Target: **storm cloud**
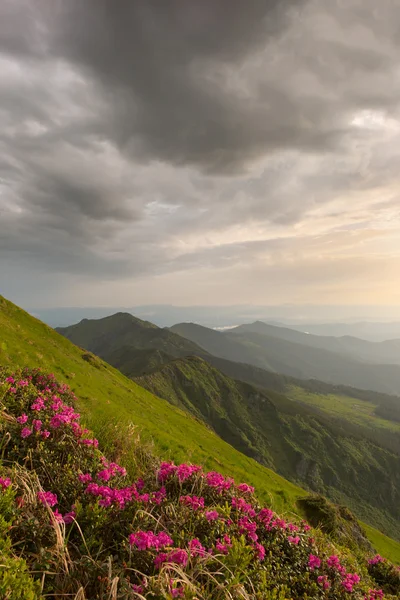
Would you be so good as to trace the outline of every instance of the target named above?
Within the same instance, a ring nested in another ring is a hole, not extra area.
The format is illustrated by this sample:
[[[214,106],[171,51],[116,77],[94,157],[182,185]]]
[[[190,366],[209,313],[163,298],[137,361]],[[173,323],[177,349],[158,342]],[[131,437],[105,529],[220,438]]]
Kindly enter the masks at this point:
[[[235,301],[268,303],[274,284],[273,301],[327,299],[359,302],[361,290],[366,301],[394,303],[400,299],[400,290],[391,280],[400,266],[400,209],[398,165],[400,161],[400,4],[391,0],[295,0],[84,0],[2,0],[0,14],[0,291],[22,303],[86,303],[95,296],[100,304],[111,303],[117,293],[127,304],[163,301],[198,303],[210,300],[207,285],[214,295],[213,303]]]

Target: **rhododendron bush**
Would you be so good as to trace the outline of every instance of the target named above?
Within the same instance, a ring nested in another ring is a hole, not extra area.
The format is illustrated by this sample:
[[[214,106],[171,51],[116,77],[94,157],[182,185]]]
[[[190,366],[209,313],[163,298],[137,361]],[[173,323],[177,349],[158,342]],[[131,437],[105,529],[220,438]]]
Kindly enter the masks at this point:
[[[57,598],[63,595],[88,599],[169,598],[206,599],[238,598],[282,600],[290,598],[368,600],[397,597],[400,589],[398,571],[381,557],[356,558],[348,551],[337,547],[318,531],[313,530],[304,522],[293,523],[258,503],[252,487],[215,472],[204,472],[200,466],[162,462],[147,470],[141,477],[131,478],[124,466],[104,456],[98,443],[85,428],[76,409],[76,398],[67,386],[35,369],[11,373],[0,370],[0,390],[1,412],[0,429],[2,462],[0,468],[0,539],[8,540],[8,559],[23,561],[32,577],[32,585],[26,587],[26,594],[14,598],[37,598],[42,594]],[[0,593],[13,600],[12,587],[0,570]]]

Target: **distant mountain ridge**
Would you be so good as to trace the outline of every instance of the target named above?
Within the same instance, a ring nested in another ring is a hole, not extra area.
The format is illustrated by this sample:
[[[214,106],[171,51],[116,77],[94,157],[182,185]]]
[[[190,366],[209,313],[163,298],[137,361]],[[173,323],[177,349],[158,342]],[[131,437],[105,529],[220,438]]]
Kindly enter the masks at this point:
[[[229,330],[229,333],[254,333],[266,335],[320,349],[347,354],[357,360],[364,360],[372,362],[376,364],[400,364],[400,339],[393,339],[380,342],[372,342],[348,335],[338,337],[334,336],[327,336],[310,334],[294,330],[284,326],[278,326],[265,323],[261,321],[256,322],[239,326]]]
[[[384,364],[374,364],[361,359],[355,359],[347,353],[340,353],[324,348],[312,346],[278,337],[281,328],[274,329],[275,336],[240,329],[236,331],[235,329],[222,332],[209,329],[193,323],[180,323],[170,328],[170,330],[194,342],[204,350],[221,358],[238,362],[244,362],[257,367],[301,379],[317,379],[333,384],[339,384],[396,395],[400,394],[400,365]],[[294,332],[293,337],[298,338],[298,332]],[[307,338],[307,334],[302,334]]]

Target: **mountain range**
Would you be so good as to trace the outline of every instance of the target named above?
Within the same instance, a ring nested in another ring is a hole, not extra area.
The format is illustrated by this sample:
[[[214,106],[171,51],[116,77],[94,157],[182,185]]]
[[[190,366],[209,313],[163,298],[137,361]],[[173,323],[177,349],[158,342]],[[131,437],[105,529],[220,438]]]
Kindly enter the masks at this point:
[[[400,398],[382,393],[331,384],[314,379],[308,381],[281,374],[290,360],[303,368],[311,364],[319,373],[329,372],[329,365],[342,366],[342,372],[350,372],[354,362],[367,370],[372,366],[350,357],[350,352],[343,355],[325,347],[341,347],[347,343],[333,338],[319,340],[314,336],[259,323],[243,326],[223,333],[192,324],[181,324],[165,330],[124,312],[103,319],[86,320],[58,331],[73,342],[98,355],[155,395],[188,412],[208,426],[233,447],[291,481],[349,506],[362,518],[386,532],[400,531],[400,423],[396,422],[396,409],[400,409]],[[373,344],[360,340],[349,347],[370,348]],[[331,408],[338,405],[340,409],[333,415]],[[307,373],[297,368],[295,375]],[[309,345],[298,342],[306,337]],[[379,370],[383,366],[378,364],[371,367]],[[271,370],[262,369],[260,365],[268,366]],[[397,365],[390,365],[395,370],[400,370]]]

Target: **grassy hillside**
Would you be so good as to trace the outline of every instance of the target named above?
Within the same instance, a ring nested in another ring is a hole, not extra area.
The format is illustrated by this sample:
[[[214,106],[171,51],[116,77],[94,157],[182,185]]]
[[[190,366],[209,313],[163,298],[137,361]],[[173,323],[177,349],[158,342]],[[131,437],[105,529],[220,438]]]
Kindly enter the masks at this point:
[[[338,353],[319,348],[310,347],[300,343],[252,332],[237,332],[233,331],[219,332],[191,323],[183,323],[173,326],[170,330],[194,342],[210,353],[224,359],[250,364],[260,368],[302,379],[308,379],[315,378],[329,383],[346,385],[364,389],[368,389],[389,394],[400,394],[400,366],[388,364],[369,364]]]
[[[188,600],[285,600],[289,598],[306,598],[314,600],[394,600],[400,594],[400,572],[394,565],[375,553],[356,520],[347,508],[333,505],[320,497],[303,498],[301,503],[309,522],[284,518],[263,505],[250,485],[188,463],[160,462],[138,439],[130,438],[129,453],[135,460],[134,472],[128,473],[123,461],[127,456],[117,444],[106,455],[98,443],[82,425],[76,397],[68,387],[40,369],[0,369],[0,438],[2,442],[0,465],[0,597],[5,600],[36,600],[70,598],[77,600],[133,600],[147,598],[166,600],[181,598]]]
[[[132,346],[136,349],[156,350],[175,358],[182,356],[201,352],[200,348],[193,342],[175,334],[167,329],[160,328],[150,322],[139,319],[128,313],[118,313],[101,319],[84,319],[78,324],[63,328],[58,328],[57,331],[77,345],[85,348],[103,358],[116,351]]]
[[[0,296],[0,364],[7,366],[40,366],[46,371],[55,373],[60,380],[68,383],[79,399],[79,408],[85,420],[101,440],[105,427],[108,431],[105,440],[111,435],[107,425],[116,423],[122,429],[132,423],[137,427],[144,438],[153,440],[157,452],[165,458],[181,462],[187,460],[200,463],[210,470],[216,469],[257,486],[261,498],[271,501],[274,508],[282,512],[297,511],[296,502],[299,497],[304,496],[306,492],[232,448],[208,428],[185,412],[174,407],[150,393],[98,358],[79,348],[50,328]]]
[[[184,408],[210,425],[220,436],[242,452],[271,468],[290,480],[307,486],[311,489],[350,506],[363,519],[382,528],[388,533],[400,530],[400,455],[377,444],[367,436],[365,430],[353,431],[343,423],[334,422],[306,407],[293,403],[283,396],[264,392],[250,385],[227,377],[200,358],[192,357],[173,361],[152,374],[136,378],[138,383],[177,406]]]

